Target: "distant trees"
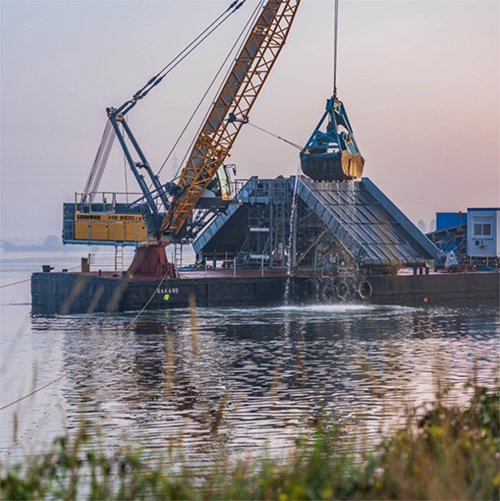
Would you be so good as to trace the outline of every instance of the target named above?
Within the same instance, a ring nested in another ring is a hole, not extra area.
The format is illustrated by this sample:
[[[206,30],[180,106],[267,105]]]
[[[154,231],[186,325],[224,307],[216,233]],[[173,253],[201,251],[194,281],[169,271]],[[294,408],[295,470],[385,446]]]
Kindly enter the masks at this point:
[[[45,239],[43,246],[49,248],[53,248],[60,247],[62,244],[61,240],[58,236],[54,235],[48,235]]]

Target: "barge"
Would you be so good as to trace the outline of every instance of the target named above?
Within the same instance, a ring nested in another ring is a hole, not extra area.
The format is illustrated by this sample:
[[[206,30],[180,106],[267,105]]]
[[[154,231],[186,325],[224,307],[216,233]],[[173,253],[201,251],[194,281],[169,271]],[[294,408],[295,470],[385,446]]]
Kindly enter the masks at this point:
[[[500,277],[498,270],[454,272],[433,270],[438,248],[368,179],[338,183],[320,182],[301,177],[275,179],[251,179],[244,183],[231,204],[205,227],[193,244],[199,266],[173,272],[163,274],[101,271],[91,272],[84,265],[79,273],[51,271],[50,265],[32,276],[32,306],[34,314],[63,314],[181,308],[195,304],[200,307],[301,305],[318,303],[357,302],[372,304],[395,304],[412,306],[435,305],[500,305]]]
[[[433,273],[438,249],[368,178],[362,178],[365,161],[357,145],[343,102],[338,98],[336,84],[321,119],[304,148],[299,147],[302,176],[261,180],[255,177],[232,189],[226,159],[242,125],[248,124],[251,108],[283,46],[301,0],[268,1],[250,27],[236,57],[227,57],[232,66],[211,105],[182,170],[171,181],[163,184],[152,169],[125,116],[165,77],[168,65],[118,108],[106,108],[107,123],[84,190],[63,207],[63,243],[68,244],[135,246],[137,254],[126,272],[91,272],[83,262],[81,273],[52,272],[50,265],[32,276],[33,313],[54,314],[105,312],[197,306],[254,306],[346,301],[359,301],[387,304],[499,304],[499,273]],[[136,200],[118,201],[116,195],[97,192],[116,136],[141,192]],[[195,249],[197,267],[184,271],[166,260],[165,244],[171,247],[188,243]],[[483,237],[492,231],[491,223],[477,223]],[[234,2],[228,10],[238,10],[242,3]],[[478,247],[487,247],[480,237]]]

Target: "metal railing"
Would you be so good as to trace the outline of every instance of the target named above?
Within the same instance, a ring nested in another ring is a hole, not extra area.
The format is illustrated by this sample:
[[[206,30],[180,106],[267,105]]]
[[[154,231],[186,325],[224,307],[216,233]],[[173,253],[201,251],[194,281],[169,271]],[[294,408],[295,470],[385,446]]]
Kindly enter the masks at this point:
[[[120,192],[97,192],[93,193],[91,198],[88,193],[82,192],[75,192],[75,208],[78,212],[85,208],[92,212],[92,206],[94,205],[101,206],[106,212],[110,212],[114,211],[117,203],[129,203],[128,198],[130,196],[134,198],[142,196],[142,193]]]

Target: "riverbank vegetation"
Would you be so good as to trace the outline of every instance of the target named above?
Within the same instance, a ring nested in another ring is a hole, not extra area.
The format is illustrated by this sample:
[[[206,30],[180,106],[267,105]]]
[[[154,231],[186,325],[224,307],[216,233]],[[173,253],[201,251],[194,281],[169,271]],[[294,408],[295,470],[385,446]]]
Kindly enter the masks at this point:
[[[484,500],[499,499],[500,471],[500,387],[487,389],[477,384],[471,384],[472,396],[467,406],[447,405],[442,395],[438,394],[436,401],[422,413],[413,408],[407,410],[406,424],[366,452],[348,436],[342,426],[330,422],[326,417],[318,419],[310,432],[297,437],[296,446],[285,461],[266,457],[232,460],[228,454],[223,454],[210,469],[197,470],[185,462],[173,464],[168,450],[163,460],[153,462],[139,449],[127,445],[111,452],[93,442],[88,429],[83,425],[75,436],[58,437],[49,453],[31,456],[23,465],[0,465],[0,498],[4,500],[52,499],[127,500],[158,499],[207,500],[248,500],[255,499],[283,501],[313,499],[429,499],[479,499]]]

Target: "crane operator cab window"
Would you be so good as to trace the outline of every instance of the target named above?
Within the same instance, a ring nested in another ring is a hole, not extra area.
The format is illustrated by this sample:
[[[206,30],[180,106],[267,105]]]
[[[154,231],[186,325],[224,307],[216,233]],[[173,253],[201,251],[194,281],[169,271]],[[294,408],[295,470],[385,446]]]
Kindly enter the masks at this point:
[[[222,165],[217,171],[216,175],[208,186],[203,195],[204,198],[216,197],[220,197],[224,200],[232,200],[231,187],[231,179],[226,165]]]

